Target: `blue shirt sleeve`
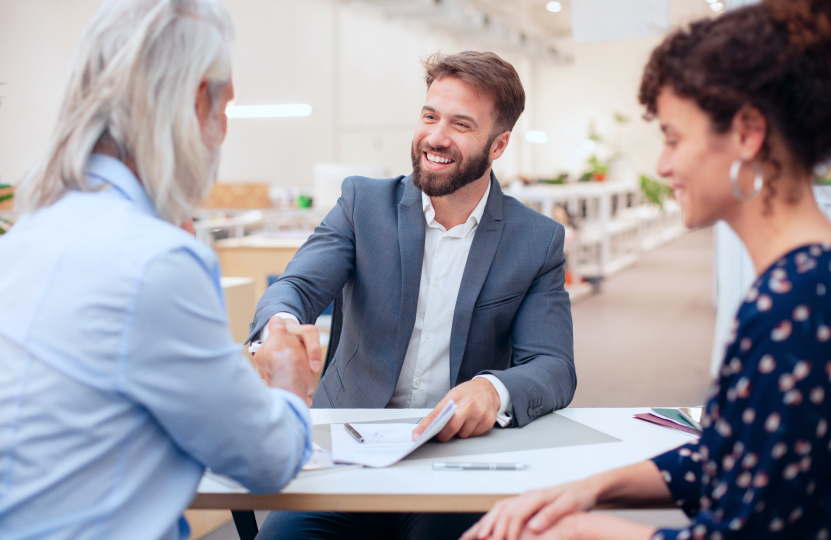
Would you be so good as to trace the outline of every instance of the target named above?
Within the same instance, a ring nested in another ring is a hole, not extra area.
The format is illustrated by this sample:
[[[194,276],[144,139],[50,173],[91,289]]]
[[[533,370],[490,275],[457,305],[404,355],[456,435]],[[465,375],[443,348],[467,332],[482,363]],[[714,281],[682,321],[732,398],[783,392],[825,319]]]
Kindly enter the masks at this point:
[[[267,387],[233,341],[228,326],[222,295],[206,267],[186,249],[180,249],[155,258],[142,273],[137,288],[134,316],[120,361],[119,388],[146,409],[182,450],[213,471],[232,477],[254,493],[277,492],[294,477],[311,454],[311,423],[308,408],[300,398],[289,392]]]

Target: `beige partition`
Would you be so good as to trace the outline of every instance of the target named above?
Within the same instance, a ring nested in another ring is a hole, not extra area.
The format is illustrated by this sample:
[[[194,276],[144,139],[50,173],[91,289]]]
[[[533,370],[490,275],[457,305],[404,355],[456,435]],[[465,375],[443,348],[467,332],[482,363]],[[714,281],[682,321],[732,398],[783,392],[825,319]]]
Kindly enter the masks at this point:
[[[203,203],[203,208],[218,209],[258,209],[271,208],[272,205],[268,195],[269,184],[264,182],[258,183],[235,183],[231,184],[217,183],[212,186],[208,199]]]
[[[226,308],[231,329],[235,342],[242,343],[247,339],[249,324],[253,317],[257,299],[255,290],[254,279],[250,277],[221,277],[221,283],[225,296]]]
[[[268,276],[282,274],[288,263],[306,239],[305,237],[297,238],[267,238],[250,236],[218,241],[215,247],[220,263],[223,276],[238,276],[254,278],[254,285],[255,304],[266,290]]]

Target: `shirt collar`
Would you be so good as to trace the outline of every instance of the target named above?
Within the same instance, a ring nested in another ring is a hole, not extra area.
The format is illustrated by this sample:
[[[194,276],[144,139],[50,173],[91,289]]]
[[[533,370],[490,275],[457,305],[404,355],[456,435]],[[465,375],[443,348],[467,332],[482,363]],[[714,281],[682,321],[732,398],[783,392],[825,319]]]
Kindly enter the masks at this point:
[[[473,228],[479,224],[484,213],[491,187],[491,182],[489,181],[485,192],[477,205],[465,223],[463,236],[466,236]],[[435,211],[433,207],[431,199],[426,194],[421,192],[423,210],[428,226],[439,228],[445,232],[444,226],[435,221]]]
[[[130,169],[122,161],[107,155],[94,153],[89,156],[86,171],[87,179],[93,188],[106,184],[110,185],[119,195],[135,204],[143,213],[156,217],[157,213],[153,204],[148,197],[140,182]]]

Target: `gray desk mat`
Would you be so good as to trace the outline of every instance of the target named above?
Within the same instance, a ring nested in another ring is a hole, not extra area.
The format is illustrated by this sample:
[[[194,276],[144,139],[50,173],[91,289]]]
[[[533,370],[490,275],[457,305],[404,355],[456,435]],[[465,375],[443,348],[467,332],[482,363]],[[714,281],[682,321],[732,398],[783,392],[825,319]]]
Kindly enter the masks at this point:
[[[521,428],[493,429],[480,436],[467,439],[454,439],[448,443],[428,442],[409,455],[404,460],[418,460],[456,458],[472,455],[501,453],[530,450],[619,442],[619,439],[557,414],[549,414]],[[313,440],[323,448],[331,449],[331,424],[319,424],[313,426]],[[422,418],[388,420],[354,423],[352,425],[387,423],[408,423],[417,424]]]

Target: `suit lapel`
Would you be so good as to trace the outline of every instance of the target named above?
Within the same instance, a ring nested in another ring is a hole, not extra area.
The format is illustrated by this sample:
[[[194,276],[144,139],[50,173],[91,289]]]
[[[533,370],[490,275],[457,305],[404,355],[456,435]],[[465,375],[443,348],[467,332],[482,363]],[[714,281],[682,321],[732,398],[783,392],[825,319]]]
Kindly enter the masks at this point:
[[[396,362],[393,367],[395,371],[395,381],[397,381],[400,373],[415,323],[423,261],[425,234],[425,220],[421,200],[421,191],[414,186],[410,175],[401,181],[405,183],[404,192],[398,207],[398,230],[402,277],[401,294],[401,301],[396,349]]]
[[[464,354],[471,322],[473,308],[488,274],[500,242],[504,226],[502,218],[502,193],[495,175],[491,172],[491,189],[481,221],[476,231],[466,263],[457,299],[452,326],[450,346],[450,387],[455,386]]]

